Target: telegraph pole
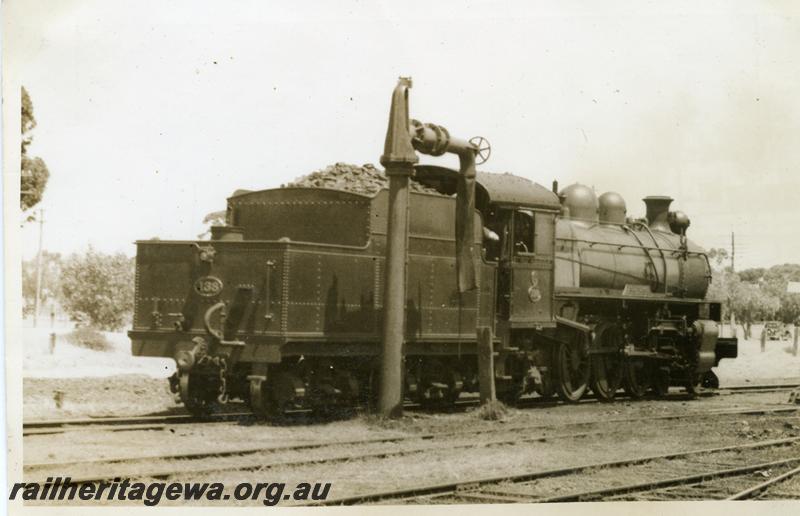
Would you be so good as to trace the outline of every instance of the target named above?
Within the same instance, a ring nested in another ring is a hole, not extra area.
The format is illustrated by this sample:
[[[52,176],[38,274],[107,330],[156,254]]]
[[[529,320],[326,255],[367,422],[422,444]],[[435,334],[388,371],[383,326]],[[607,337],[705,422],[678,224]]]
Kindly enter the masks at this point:
[[[43,210],[39,209],[39,238],[37,258],[37,269],[36,288],[34,309],[33,326],[36,327],[37,325],[41,301],[42,264],[42,253],[43,231],[43,225],[44,221],[43,216]]]
[[[734,232],[731,232],[731,272],[735,272],[735,243]]]

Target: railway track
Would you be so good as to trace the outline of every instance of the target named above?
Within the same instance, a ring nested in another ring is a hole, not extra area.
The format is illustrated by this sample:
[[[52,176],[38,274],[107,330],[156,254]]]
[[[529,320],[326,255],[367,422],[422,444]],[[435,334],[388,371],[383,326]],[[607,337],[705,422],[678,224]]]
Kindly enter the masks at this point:
[[[797,468],[800,464],[800,437],[789,438],[631,458],[627,459],[592,463],[564,468],[523,472],[497,477],[472,478],[452,483],[425,485],[390,491],[375,492],[314,502],[307,505],[349,505],[383,503],[538,503],[613,500],[654,500],[743,499],[762,494],[798,474]],[[588,485],[601,486],[590,490],[570,489],[571,485]],[[781,473],[769,482],[760,474],[770,474],[774,470]],[[648,481],[619,482],[623,475]],[[569,493],[553,495],[555,489]]]
[[[477,445],[472,438],[478,435],[489,436],[507,434],[501,437],[480,442],[481,446],[514,445],[529,442],[542,442],[563,439],[576,439],[608,434],[610,425],[625,425],[638,422],[672,422],[679,428],[688,419],[704,419],[731,416],[764,416],[783,417],[800,412],[800,408],[782,408],[755,408],[719,411],[709,411],[631,418],[620,418],[597,421],[583,421],[560,424],[503,426],[481,429],[383,437],[349,441],[303,443],[291,445],[245,448],[141,457],[121,457],[110,459],[82,461],[30,463],[23,466],[26,477],[44,477],[52,473],[62,476],[77,466],[92,473],[88,475],[72,475],[72,482],[98,482],[119,476],[141,478],[166,478],[174,476],[235,470],[240,471],[284,467],[294,467],[316,464],[378,459],[436,451],[466,449]],[[239,459],[260,454],[277,455],[303,451],[318,450],[333,447],[350,447],[358,450],[388,443],[418,445],[414,447],[388,450],[384,448],[365,452],[299,458],[279,459],[273,458],[273,462],[264,462],[262,457],[248,464]],[[215,460],[224,457],[237,457],[236,463],[218,464],[201,464],[197,467],[187,467],[186,461],[205,459]],[[467,441],[457,442],[459,437]],[[669,425],[660,425],[664,430]]]
[[[248,412],[238,411],[214,415],[204,419],[200,419],[188,414],[155,415],[127,417],[114,417],[71,419],[33,421],[23,422],[23,436],[53,434],[91,429],[92,430],[102,430],[118,432],[124,431],[162,429],[172,425],[195,423],[223,422],[240,421],[244,419],[254,419],[252,413]]]
[[[716,392],[723,393],[755,393],[768,392],[789,391],[800,386],[800,381],[790,383],[761,384],[749,385],[739,385],[719,388]]]
[[[171,425],[194,423],[229,422],[237,422],[256,419],[249,411],[236,411],[211,416],[201,419],[188,414],[155,415],[145,416],[72,419],[30,421],[23,422],[23,436],[34,435],[43,435],[85,430],[103,430],[116,432],[142,430],[151,430],[164,429]],[[743,385],[719,388],[719,393],[723,394],[742,393],[773,392],[794,389],[799,383],[780,383],[764,385]],[[564,403],[554,399],[524,398],[516,405],[521,408],[535,406],[556,406]],[[464,399],[458,402],[457,408],[466,408],[473,407],[479,404],[478,399]],[[411,410],[422,408],[418,405],[408,404],[405,408]],[[586,398],[583,402],[598,402],[591,396]]]

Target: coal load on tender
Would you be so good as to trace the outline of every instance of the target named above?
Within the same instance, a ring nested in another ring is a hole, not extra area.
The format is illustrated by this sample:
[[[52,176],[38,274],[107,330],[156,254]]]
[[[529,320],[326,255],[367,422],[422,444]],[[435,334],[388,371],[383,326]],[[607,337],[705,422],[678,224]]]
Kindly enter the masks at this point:
[[[301,177],[292,182],[281,186],[286,187],[306,187],[338,189],[363,194],[372,195],[383,189],[388,189],[389,185],[387,177],[383,171],[371,164],[365,164],[360,166],[342,163],[335,164]],[[435,190],[418,183],[412,179],[409,186],[411,191],[441,195]]]

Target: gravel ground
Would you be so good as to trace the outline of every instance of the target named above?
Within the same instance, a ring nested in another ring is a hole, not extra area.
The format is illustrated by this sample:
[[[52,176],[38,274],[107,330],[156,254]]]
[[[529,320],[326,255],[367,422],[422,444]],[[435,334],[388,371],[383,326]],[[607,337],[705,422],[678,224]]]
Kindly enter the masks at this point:
[[[106,377],[84,378],[23,378],[23,412],[25,420],[95,417],[151,414],[181,411],[177,405],[165,379],[158,379],[143,375],[131,374]]]
[[[702,473],[709,471],[741,467],[747,464],[757,464],[777,461],[800,454],[800,443],[785,446],[750,450],[744,452],[727,452],[667,460],[660,460],[622,468],[606,468],[589,470],[583,473],[561,478],[556,477],[536,480],[536,481],[503,486],[502,490],[511,493],[540,497],[559,496],[582,492]],[[748,475],[752,484],[765,480],[772,471],[761,471]],[[743,478],[717,482],[721,487],[727,484],[734,486],[741,486]],[[738,491],[734,487],[731,494]],[[784,437],[791,437],[795,434],[789,434]],[[747,460],[742,459],[745,452]]]
[[[783,378],[800,377],[800,352],[797,357],[792,354],[792,341],[766,341],[765,352],[761,351],[760,341],[761,325],[754,325],[752,331],[752,339],[744,340],[742,330],[737,331],[739,340],[739,356],[735,359],[723,359],[715,370],[720,379],[722,385],[731,384],[753,383],[776,378]],[[730,331],[728,326],[726,334]]]
[[[379,459],[355,460],[325,464],[182,475],[171,480],[190,481],[218,481],[230,486],[240,481],[333,482],[331,496],[338,497],[356,493],[475,477],[507,474],[521,470],[539,470],[628,457],[797,435],[800,420],[792,415],[771,418],[718,416],[712,423],[670,421],[611,424],[612,419],[761,406],[787,407],[788,392],[720,395],[691,400],[677,393],[664,400],[620,401],[610,404],[590,402],[570,406],[510,408],[501,421],[483,421],[475,408],[447,413],[408,412],[400,420],[386,421],[370,415],[357,415],[340,420],[311,422],[306,418],[275,423],[226,423],[170,425],[163,430],[113,432],[97,430],[24,437],[25,463],[80,461],[116,457],[136,457],[252,447],[265,447],[304,442],[336,442],[392,436],[412,436],[424,433],[557,424],[603,422],[606,433],[587,437],[490,446],[489,441],[516,435],[529,436],[543,434],[543,429],[511,430],[496,434],[452,437],[450,444],[470,444],[474,447],[457,450],[437,449],[437,441],[416,441],[364,446],[339,445],[302,452],[262,453],[246,457],[207,459],[183,463],[183,470],[202,468],[212,463],[222,468],[245,463],[254,466],[304,459],[342,456],[384,450],[404,450],[429,446],[432,450]],[[109,354],[73,348],[60,340],[55,355],[47,353],[46,330],[26,333],[24,396],[24,419],[150,414],[181,411],[166,385],[170,364],[131,357],[125,334],[109,334],[115,348]],[[740,342],[740,359],[724,361],[717,370],[723,386],[771,381],[800,376],[800,358],[792,356],[786,343],[768,343],[767,352],[761,354],[758,340]],[[113,469],[133,476],[156,465],[175,466],[173,462],[118,463]],[[76,475],[93,473],[78,465],[67,473]],[[785,484],[779,492],[793,489],[797,482]],[[569,427],[568,434],[592,428]]]
[[[434,450],[425,453],[391,457],[381,460],[371,460],[282,468],[270,468],[262,471],[232,472],[189,476],[202,482],[223,476],[226,483],[278,478],[289,483],[308,481],[334,483],[330,496],[341,497],[362,493],[397,489],[419,485],[460,481],[468,478],[500,476],[525,471],[538,471],[638,456],[656,455],[673,451],[704,448],[798,435],[798,431],[784,430],[785,420],[780,419],[772,421],[752,422],[747,425],[747,436],[742,436],[742,423],[700,425],[689,424],[664,430],[660,424],[638,423],[602,436],[497,446],[482,446],[480,440],[476,440],[474,448],[455,452],[451,450]]]
[[[397,421],[382,421],[370,416],[358,416],[348,420],[309,425],[230,424],[226,423],[175,425],[163,430],[119,432],[83,431],[70,434],[31,436],[25,438],[25,463],[112,458],[226,449],[322,441],[331,442],[387,436],[412,435],[428,432],[462,431],[492,428],[572,423],[602,423],[602,432],[591,437],[554,439],[543,442],[520,442],[498,446],[488,443],[503,437],[540,435],[543,430],[510,430],[494,435],[475,434],[448,439],[448,444],[473,444],[469,449],[449,450],[434,441],[427,443],[419,441],[357,447],[341,445],[301,452],[264,453],[245,457],[233,457],[184,462],[177,467],[187,472],[170,480],[222,482],[230,486],[240,482],[333,482],[331,496],[339,497],[369,491],[387,490],[433,482],[450,482],[468,477],[501,475],[524,470],[541,470],[600,461],[800,435],[800,421],[796,415],[764,416],[721,416],[703,421],[643,421],[631,424],[612,423],[615,418],[647,416],[759,406],[787,407],[785,393],[753,393],[689,400],[676,396],[670,400],[615,403],[611,405],[596,403],[545,408],[511,409],[501,423],[478,419],[474,410],[450,414],[409,414]],[[431,450],[397,456],[302,466],[262,467],[276,462],[367,453],[374,451],[427,447]],[[119,463],[108,471],[133,476],[157,465],[174,466],[173,462]],[[245,463],[256,469],[248,471],[222,471],[215,473],[188,473],[189,470],[212,465],[222,468]],[[77,476],[98,472],[76,465],[68,473]],[[575,433],[593,428],[570,427],[562,433]]]
[[[610,435],[621,435],[628,431],[630,423],[605,423],[600,430],[592,424],[566,428],[537,428],[535,424],[523,430],[519,426],[499,425],[490,433],[479,434],[469,431],[437,439],[412,439],[394,442],[381,442],[332,445],[312,450],[273,450],[239,456],[215,457],[191,460],[177,459],[154,459],[102,465],[74,464],[68,472],[74,477],[91,475],[137,476],[144,471],[199,471],[214,467],[226,469],[245,468],[261,469],[268,465],[277,465],[307,460],[336,459],[340,462],[351,462],[342,458],[362,457],[369,454],[427,454],[445,448],[460,453],[469,448],[493,446],[503,448],[514,445],[528,445],[543,437],[556,446],[564,438],[576,441],[604,438]],[[131,441],[142,442],[139,450],[124,456],[114,444],[116,438],[100,431],[74,436],[73,442],[81,443],[80,450],[96,458],[113,457],[148,457],[155,453],[147,445],[152,443],[153,437],[163,432],[163,438],[159,438],[163,452],[184,453],[185,440],[206,437],[214,440],[214,432],[196,435],[189,429],[174,428],[166,431],[144,432],[131,437]],[[782,432],[800,434],[797,417],[781,415],[755,419],[752,425],[740,416],[725,416],[692,423],[698,431],[703,427],[711,431],[719,424],[739,425],[738,436],[745,438],[764,438],[773,434],[776,428]],[[308,442],[309,440],[291,440],[261,432],[257,435],[239,430],[234,427],[227,432],[229,445],[237,441],[236,436],[248,437],[246,448],[273,448],[288,444]],[[652,421],[639,423],[646,432],[681,431],[687,422],[680,421]],[[59,467],[38,468],[36,478],[63,474]],[[73,452],[59,456],[62,462],[84,461],[86,457]],[[54,462],[52,453],[38,462]],[[57,446],[52,439],[40,439],[51,447]],[[222,451],[238,447],[218,446],[213,449]]]

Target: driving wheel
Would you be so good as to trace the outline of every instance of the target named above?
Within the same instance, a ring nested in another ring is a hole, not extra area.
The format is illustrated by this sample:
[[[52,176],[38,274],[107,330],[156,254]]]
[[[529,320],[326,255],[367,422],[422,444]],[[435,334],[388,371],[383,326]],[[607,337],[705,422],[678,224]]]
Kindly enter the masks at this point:
[[[596,330],[595,342],[596,347],[606,352],[593,355],[591,360],[592,370],[591,388],[600,401],[612,401],[622,381],[623,371],[623,358],[619,351],[622,345],[623,339],[619,327],[615,325],[603,325]]]
[[[577,403],[587,390],[590,373],[590,361],[588,351],[588,335],[582,332],[575,332],[571,339],[559,342],[555,350],[556,378],[556,390],[559,397],[566,402]]]

